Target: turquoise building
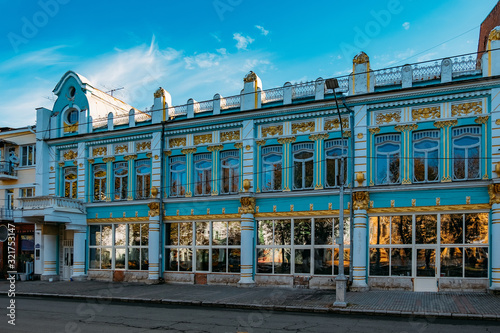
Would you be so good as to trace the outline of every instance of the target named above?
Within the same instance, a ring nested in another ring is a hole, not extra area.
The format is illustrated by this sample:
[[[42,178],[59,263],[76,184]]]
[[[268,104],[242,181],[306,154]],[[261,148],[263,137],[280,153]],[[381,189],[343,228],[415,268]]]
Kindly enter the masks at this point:
[[[366,54],[360,53],[353,60],[353,73],[338,78],[339,88],[328,90],[324,79],[265,90],[259,77],[251,71],[244,79],[242,94],[200,102],[190,99],[186,105],[172,106],[170,94],[160,87],[154,94],[154,105],[150,111],[139,110],[95,88],[86,78],[69,70],[53,89],[57,99],[52,110],[37,109],[37,152],[36,197],[22,198],[14,220],[35,224],[35,246],[40,250],[35,259],[35,272],[45,279],[87,279],[179,283],[299,286],[313,288],[335,288],[334,278],[339,274],[339,248],[344,244],[344,269],[353,290],[394,288],[419,291],[500,289],[500,187],[500,29],[491,31],[487,52],[476,57],[456,57],[374,71]],[[343,158],[345,175],[344,207],[339,207],[340,172]],[[344,212],[344,235],[340,235],[339,210]]]

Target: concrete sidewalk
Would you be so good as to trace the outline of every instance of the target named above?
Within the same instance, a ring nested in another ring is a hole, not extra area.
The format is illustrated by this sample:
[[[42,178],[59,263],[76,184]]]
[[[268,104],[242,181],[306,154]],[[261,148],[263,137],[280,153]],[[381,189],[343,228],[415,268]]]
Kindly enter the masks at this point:
[[[331,306],[335,300],[335,292],[331,290],[276,288],[265,287],[241,288],[230,286],[196,285],[169,284],[149,285],[132,283],[87,281],[83,282],[69,282],[15,281],[16,296],[58,297],[76,299],[91,302],[98,300],[105,303],[110,301],[224,307],[231,308],[284,311],[321,312],[420,317],[442,317],[447,318],[500,320],[500,296],[485,293],[451,292],[429,293],[419,293],[403,291],[387,291],[347,292],[348,308],[335,308]],[[6,295],[9,289],[9,282],[0,281],[0,295]]]

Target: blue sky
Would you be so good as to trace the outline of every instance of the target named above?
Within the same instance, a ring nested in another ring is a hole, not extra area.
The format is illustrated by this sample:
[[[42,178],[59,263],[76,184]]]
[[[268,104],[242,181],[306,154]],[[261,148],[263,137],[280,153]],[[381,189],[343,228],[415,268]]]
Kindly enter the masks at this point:
[[[207,0],[199,1],[84,1],[70,0],[0,1],[0,126],[20,127],[35,123],[35,107],[53,108],[53,89],[66,70],[73,70],[87,77],[96,87],[106,91],[124,86],[115,96],[142,110],[152,105],[154,92],[160,85],[172,94],[173,105],[185,104],[190,97],[198,101],[211,99],[216,92],[226,96],[237,95],[243,87],[242,78],[251,69],[262,79],[264,89],[282,86],[286,81],[297,82],[348,74],[352,69],[352,58],[359,50],[369,54],[373,69],[457,55],[476,51],[480,24],[496,4],[497,0],[453,0],[315,1],[292,1]]]

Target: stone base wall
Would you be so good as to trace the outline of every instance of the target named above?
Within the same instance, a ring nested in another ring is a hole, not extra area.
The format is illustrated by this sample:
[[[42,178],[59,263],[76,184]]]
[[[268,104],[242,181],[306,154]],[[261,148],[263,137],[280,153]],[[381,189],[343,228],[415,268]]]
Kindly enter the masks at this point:
[[[102,270],[88,270],[88,280],[105,281],[128,282],[145,282],[148,278],[148,271],[124,271]]]
[[[486,292],[488,289],[488,279],[442,278],[438,278],[438,291],[452,291],[475,292]],[[412,291],[414,290],[413,283],[413,278],[407,277],[368,277],[368,284],[371,290],[403,290]]]
[[[192,272],[164,272],[163,277],[166,283],[196,284],[219,285],[237,285],[240,278],[239,274],[214,273],[200,274],[196,274]]]
[[[335,290],[336,287],[335,282],[335,277],[331,276],[312,276],[294,275],[296,276],[288,275],[267,275],[257,274],[255,278],[256,285],[264,287],[268,286],[273,287],[301,288],[310,289],[328,289]]]

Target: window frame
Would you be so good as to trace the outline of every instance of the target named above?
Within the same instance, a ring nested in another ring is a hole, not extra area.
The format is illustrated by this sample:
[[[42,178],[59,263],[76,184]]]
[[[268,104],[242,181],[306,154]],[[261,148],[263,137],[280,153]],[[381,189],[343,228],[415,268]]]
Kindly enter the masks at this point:
[[[347,182],[348,176],[347,169],[348,171],[347,159],[346,159],[348,152],[348,143],[347,139],[335,139],[331,140],[324,141],[324,180],[325,188],[337,188],[341,185],[338,183],[339,177],[340,166],[342,157],[344,158],[344,184],[348,183]],[[332,160],[334,160],[335,166],[334,174],[335,184],[333,185],[329,184],[328,180],[329,170],[328,165],[330,164],[327,162]],[[329,156],[328,152],[336,149],[340,149],[344,153],[340,155]]]
[[[194,181],[195,179],[194,188],[194,196],[210,196],[212,192],[212,176],[213,168],[212,153],[201,153],[193,155],[193,161]],[[208,162],[210,165],[204,168],[200,168],[197,164],[205,163],[203,162]],[[201,188],[201,194],[198,190],[199,185]],[[201,179],[199,178],[201,174]]]
[[[467,126],[457,127],[452,129],[452,137],[451,141],[452,151],[452,157],[453,161],[452,166],[452,175],[453,181],[477,180],[481,179],[481,153],[482,147],[481,143],[482,135],[482,130],[480,125],[473,125]],[[478,168],[477,177],[469,177],[469,159],[468,154],[470,149],[478,147]],[[465,149],[464,166],[464,173],[465,177],[462,179],[457,178],[456,175],[455,166],[458,160],[455,156],[455,149]],[[478,139],[477,143],[466,147],[464,146],[456,146],[454,142],[465,137],[473,137]],[[462,132],[463,133],[454,134],[458,132]]]
[[[402,147],[401,136],[399,133],[391,133],[389,134],[383,134],[375,136],[375,183],[378,185],[393,185],[401,183],[401,176],[402,160],[401,151]],[[390,169],[391,159],[390,161],[391,155],[397,155],[398,163],[398,179],[395,183],[390,181],[391,175]],[[379,179],[378,174],[379,173],[378,166],[378,160],[383,158],[386,159],[385,171],[385,175],[386,181],[382,183]],[[379,152],[379,148],[389,144],[397,145],[398,149],[394,151],[388,153],[384,152]],[[385,156],[378,156],[383,155]]]
[[[440,176],[440,130],[426,130],[424,131],[420,131],[413,133],[412,151],[413,159],[413,183],[426,183],[439,182]],[[427,156],[431,153],[437,151],[437,176],[435,180],[428,180],[429,161],[431,159]],[[420,181],[416,177],[416,164],[417,158],[415,155],[416,151],[424,154],[423,161],[424,159],[424,180]],[[429,149],[428,147],[427,149],[417,148],[416,145],[425,141],[432,141],[436,143],[436,147]]]
[[[306,190],[314,188],[315,174],[315,157],[314,142],[300,142],[292,145],[292,164],[293,190]],[[296,163],[300,164],[301,168],[301,187],[296,186]],[[309,157],[304,159],[298,159],[295,155],[299,154],[304,152],[313,154]],[[312,162],[311,174],[307,173],[307,162]],[[306,186],[308,177],[311,177],[311,182],[310,186]]]
[[[128,161],[119,161],[113,163],[113,185],[114,183],[113,200],[118,201],[127,200],[129,191],[128,186],[128,177],[130,176],[128,170]],[[124,174],[117,174],[120,170],[124,170]]]
[[[22,145],[20,148],[20,157],[21,155],[20,162],[20,167],[28,167],[35,166],[36,164],[36,144],[32,144],[30,145]],[[30,156],[31,154],[31,158],[30,160]]]
[[[63,170],[63,185],[64,183],[63,192],[63,197],[74,199],[76,199],[78,196],[77,190],[78,186],[78,170],[76,166],[72,166],[68,167],[64,167]],[[67,176],[71,174],[72,174],[76,177],[72,179],[68,179]],[[70,191],[67,192],[67,188],[66,187],[68,183]]]
[[[106,186],[107,178],[107,167],[105,163],[100,163],[96,164],[92,164],[93,190],[93,202],[101,202],[107,200],[107,184]],[[105,176],[96,177],[96,173],[103,170]],[[96,169],[101,169],[99,170],[96,172]],[[96,191],[99,189],[101,191]]]
[[[271,146],[262,147],[261,150],[262,160],[261,164],[262,172],[262,192],[273,192],[282,191],[283,181],[283,150],[281,145],[275,145]],[[270,157],[274,155],[280,157],[280,161],[275,163],[270,162],[265,160]],[[266,181],[270,174],[271,183],[271,187],[267,187]],[[280,174],[279,186],[275,186],[277,182],[276,177],[276,173]],[[279,165],[279,169],[274,166]],[[268,171],[266,167],[270,168]]]
[[[169,174],[170,188],[168,196],[171,197],[184,197],[187,190],[187,184],[182,182],[183,177],[187,181],[187,160],[185,154],[180,156],[171,156],[169,159]],[[173,177],[174,175],[181,180],[179,184],[174,185]],[[172,170],[177,165],[182,165],[184,166],[183,170]],[[174,187],[175,189],[175,195],[174,192]]]
[[[149,198],[151,189],[151,176],[152,166],[151,159],[141,159],[134,161],[135,179],[135,199],[145,199]],[[148,172],[140,172],[140,169],[144,166],[148,166]]]
[[[220,194],[235,194],[239,193],[240,169],[241,162],[240,159],[240,154],[239,150],[229,150],[225,151],[220,151]],[[237,165],[232,165],[224,166],[224,161],[233,160],[237,160]],[[227,178],[224,177],[224,169],[228,169],[229,177]],[[225,188],[225,182],[229,182],[227,185],[229,190],[226,193]]]

